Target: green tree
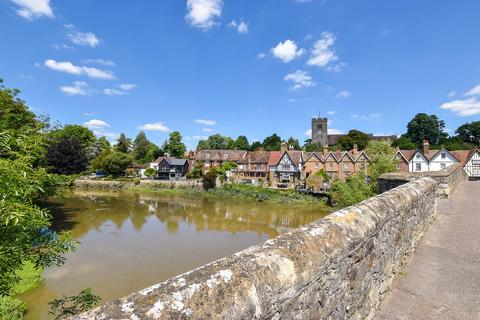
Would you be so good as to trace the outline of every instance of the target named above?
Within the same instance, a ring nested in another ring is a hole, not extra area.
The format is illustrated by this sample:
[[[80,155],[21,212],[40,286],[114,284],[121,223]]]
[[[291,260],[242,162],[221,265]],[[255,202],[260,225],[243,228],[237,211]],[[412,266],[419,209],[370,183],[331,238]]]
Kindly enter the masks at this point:
[[[395,172],[397,171],[397,167],[398,161],[394,156],[396,150],[390,146],[387,142],[381,141],[369,141],[366,152],[369,156],[371,160],[368,166],[367,171],[368,176],[370,180],[369,183],[372,192],[377,193],[379,192],[378,185],[378,177],[384,173]]]
[[[299,140],[292,137],[291,137],[286,141],[288,148],[293,147],[294,150],[301,150],[301,147],[299,143]]]
[[[313,143],[312,139],[309,138],[304,141],[303,149],[307,152],[318,152],[322,151],[322,145],[319,143]]]
[[[454,137],[450,137],[441,141],[438,146],[434,146],[438,148],[436,149],[441,149],[442,147],[450,151],[459,150],[467,150],[475,148],[475,145],[471,143],[465,142],[461,137],[457,136]]]
[[[356,144],[360,150],[366,149],[365,148],[370,138],[367,134],[361,131],[354,129],[353,129],[348,132],[348,134],[340,138],[337,144],[342,150],[352,150],[354,145]]]
[[[218,172],[216,168],[214,167],[213,167],[203,176],[202,183],[203,188],[207,191],[207,190],[216,188],[216,179],[218,176]]]
[[[182,137],[179,131],[174,131],[170,133],[168,141],[164,148],[165,152],[169,154],[171,156],[179,158],[183,158],[185,156],[186,148],[185,144],[182,141]]]
[[[373,194],[370,187],[366,181],[365,177],[362,175],[353,175],[348,177],[345,181],[335,180],[332,184],[329,191],[330,198],[333,204],[338,208],[342,208],[356,204],[372,196]]]
[[[235,141],[235,148],[238,150],[248,150],[250,149],[250,145],[246,136],[240,135]]]
[[[252,143],[249,150],[252,151],[256,151],[263,147],[262,143],[260,141],[256,141]]]
[[[266,152],[267,151],[279,151],[281,147],[281,145],[282,139],[276,134],[274,134],[265,138],[262,144]]]
[[[148,161],[147,156],[148,150],[149,152],[150,142],[145,135],[144,131],[140,131],[137,135],[133,143],[133,157],[134,161],[138,162],[143,163]]]
[[[151,162],[155,160],[159,157],[163,155],[164,155],[164,153],[157,145],[152,142],[150,142],[148,148],[148,150],[146,156],[145,162]]]
[[[472,121],[474,122],[466,123],[457,128],[456,132],[458,135],[464,142],[476,144],[476,145],[480,146],[480,121]]]
[[[73,249],[75,244],[63,233],[58,234],[50,230],[50,216],[48,212],[38,207],[36,202],[53,190],[53,180],[43,168],[39,167],[38,156],[44,154],[44,138],[41,131],[44,126],[38,122],[23,101],[18,98],[18,90],[7,89],[0,85],[0,192],[2,196],[0,204],[0,296],[7,296],[13,293],[13,289],[20,279],[17,273],[27,262],[32,262],[35,268],[49,267],[55,265],[61,265],[64,261],[63,254]]]
[[[49,169],[52,173],[61,174],[77,174],[86,171],[88,164],[88,160],[86,152],[78,138],[71,136],[60,136],[57,138],[52,139],[48,145],[46,157]]]
[[[101,154],[104,150],[109,149],[110,149],[110,144],[108,140],[104,137],[100,137],[88,147],[85,149],[86,156],[89,162],[90,162]]]
[[[151,179],[153,179],[153,176],[154,178],[157,172],[154,168],[147,168],[144,173],[145,175],[146,176],[150,178]]]
[[[231,150],[235,148],[235,142],[232,138],[218,134],[215,134],[208,137],[207,140],[200,140],[197,146],[197,150]]]
[[[124,133],[121,133],[117,141],[117,143],[115,146],[115,150],[119,152],[125,153],[129,153],[131,150],[132,144],[130,139],[126,137]]]
[[[416,149],[417,147],[418,146],[414,143],[413,143],[411,139],[405,136],[402,136],[396,140],[392,143],[392,147],[398,147],[399,149],[406,150]]]
[[[124,153],[116,151],[106,156],[102,163],[102,169],[107,173],[111,175],[116,176],[123,175],[128,166],[133,162],[130,156]]]
[[[440,139],[448,136],[448,134],[444,132],[445,125],[444,121],[439,119],[436,115],[430,115],[423,113],[418,113],[407,125],[407,133],[402,136],[410,138],[412,142],[416,144],[418,148],[421,148],[424,139],[428,140],[430,144],[434,145],[438,143]]]
[[[50,314],[54,316],[56,320],[61,319],[65,319],[71,316],[87,311],[95,306],[101,299],[99,296],[95,294],[93,289],[89,288],[86,288],[77,295],[73,296],[67,296],[63,295],[61,298],[52,300],[49,304],[51,308]]]
[[[103,162],[106,157],[110,155],[113,151],[109,148],[104,150],[95,158],[90,162],[90,168],[89,166],[90,171],[94,172],[96,171],[103,170]]]

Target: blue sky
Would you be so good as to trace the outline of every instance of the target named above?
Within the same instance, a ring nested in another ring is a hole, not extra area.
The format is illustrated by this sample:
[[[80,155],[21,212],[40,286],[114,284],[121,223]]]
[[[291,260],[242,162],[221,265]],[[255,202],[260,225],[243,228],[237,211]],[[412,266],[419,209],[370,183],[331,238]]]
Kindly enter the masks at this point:
[[[117,0],[0,0],[0,28],[2,35],[0,46],[0,77],[5,78],[5,86],[23,89],[22,97],[38,113],[48,113],[53,120],[87,125],[98,133],[113,139],[121,131],[133,138],[141,127],[152,141],[161,144],[171,130],[181,130],[188,147],[193,148],[199,138],[215,133],[232,136],[245,135],[251,140],[260,139],[275,132],[285,138],[293,136],[303,141],[313,115],[329,115],[331,132],[344,132],[354,128],[377,134],[403,134],[408,121],[418,112],[436,113],[452,131],[463,123],[480,119],[480,80],[479,1],[283,0],[248,1],[210,0],[121,1]]]

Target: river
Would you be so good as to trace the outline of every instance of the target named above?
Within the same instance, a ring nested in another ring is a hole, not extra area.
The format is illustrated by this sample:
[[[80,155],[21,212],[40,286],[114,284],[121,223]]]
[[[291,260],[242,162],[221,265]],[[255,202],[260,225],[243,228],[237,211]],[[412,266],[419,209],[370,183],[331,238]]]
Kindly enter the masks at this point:
[[[130,293],[162,281],[264,241],[290,229],[306,224],[325,215],[320,209],[242,201],[220,200],[201,197],[174,196],[145,192],[99,192],[76,190],[49,200],[46,205],[53,212],[55,229],[68,231],[79,244],[76,251],[66,255],[67,260],[63,266],[50,268],[44,271],[44,279],[39,286],[19,297],[29,305],[26,319],[48,319],[48,302],[63,295],[74,295],[84,288],[91,287],[101,296],[103,302],[124,296]]]

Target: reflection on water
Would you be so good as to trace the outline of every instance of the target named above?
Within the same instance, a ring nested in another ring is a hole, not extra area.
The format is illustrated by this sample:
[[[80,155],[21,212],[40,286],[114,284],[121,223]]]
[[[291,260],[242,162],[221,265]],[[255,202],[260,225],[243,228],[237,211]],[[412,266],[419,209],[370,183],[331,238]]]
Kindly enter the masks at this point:
[[[30,306],[26,319],[46,319],[48,311],[47,302],[64,294],[72,295],[87,287],[94,288],[104,301],[115,299],[236,252],[286,231],[322,217],[324,213],[318,210],[250,202],[233,202],[191,197],[167,196],[153,193],[105,192],[76,190],[59,198],[51,199],[47,204],[54,216],[54,228],[58,230],[68,230],[73,238],[80,242],[76,252],[67,255],[67,262],[60,268],[51,268],[45,271],[45,280],[36,288],[20,297]]]

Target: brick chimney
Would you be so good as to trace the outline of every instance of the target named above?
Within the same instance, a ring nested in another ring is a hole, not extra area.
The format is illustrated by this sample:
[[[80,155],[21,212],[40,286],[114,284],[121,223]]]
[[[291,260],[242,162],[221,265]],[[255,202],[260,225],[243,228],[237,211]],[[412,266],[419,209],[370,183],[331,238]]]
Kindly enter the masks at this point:
[[[430,146],[428,140],[425,139],[423,142],[423,153],[426,155],[428,155],[430,151]]]
[[[281,144],[281,148],[280,150],[282,154],[287,151],[287,144],[286,142],[282,142]]]
[[[352,152],[353,156],[357,156],[358,154],[358,146],[359,145],[355,144],[354,143]]]
[[[327,145],[324,145],[323,148],[323,156],[326,158],[329,152],[329,149]]]

